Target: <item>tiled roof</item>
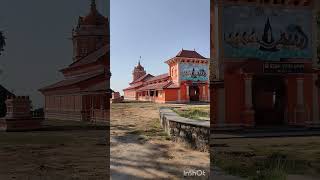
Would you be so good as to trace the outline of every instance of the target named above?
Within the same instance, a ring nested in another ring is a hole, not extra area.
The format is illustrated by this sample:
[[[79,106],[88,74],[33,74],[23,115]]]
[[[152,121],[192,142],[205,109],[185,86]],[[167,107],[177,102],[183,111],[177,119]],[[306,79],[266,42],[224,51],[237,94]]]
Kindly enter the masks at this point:
[[[55,88],[67,86],[73,85],[89,79],[105,74],[100,72],[101,73],[96,73],[91,75],[87,75],[78,77],[71,78],[60,81],[56,83],[40,89],[40,91],[44,91],[49,90]]]
[[[173,89],[180,88],[180,86],[176,84],[173,83],[171,84],[165,88],[169,89]]]
[[[187,50],[183,50],[183,49],[175,56],[178,57],[193,58],[204,59],[208,59],[204,57],[197,52],[195,51]]]
[[[87,92],[102,91],[106,91],[108,90],[106,81],[102,81],[102,82],[95,84],[86,88],[81,91],[83,92]]]
[[[170,85],[172,82],[170,81],[165,81],[167,82],[156,83],[147,85],[142,87],[137,90],[138,91],[153,90],[163,89]]]
[[[106,45],[92,53],[81,59],[76,61],[69,65],[66,69],[69,68],[77,67],[78,66],[87,64],[95,62],[99,60],[99,58],[100,58],[109,52],[110,45]]]
[[[146,75],[142,76],[134,81],[133,81],[129,84],[134,84],[135,83],[143,80],[148,77],[148,76],[152,78],[153,77],[155,77],[153,75],[149,74],[144,74]]]
[[[0,96],[4,95],[2,96],[7,95],[11,95],[12,97],[13,93],[12,93],[5,88],[1,85],[0,86]]]
[[[137,84],[133,85],[127,88],[123,89],[124,91],[127,90],[134,89],[139,87],[143,85],[141,84]]]
[[[168,73],[164,74],[162,74],[151,78],[146,81],[146,82],[150,82],[158,80],[166,79],[166,78],[170,77]]]

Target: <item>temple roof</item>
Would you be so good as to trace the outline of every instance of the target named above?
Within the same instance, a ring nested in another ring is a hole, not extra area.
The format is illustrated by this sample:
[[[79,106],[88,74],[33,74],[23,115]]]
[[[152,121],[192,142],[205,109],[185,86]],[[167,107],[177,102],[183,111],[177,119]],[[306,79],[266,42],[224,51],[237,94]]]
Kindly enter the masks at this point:
[[[100,14],[96,7],[96,3],[95,0],[92,0],[91,5],[90,11],[88,15],[84,17],[79,17],[79,25],[106,25],[108,22],[108,18],[107,18]]]
[[[193,51],[191,50],[186,50],[182,49],[175,57],[180,57],[191,58],[206,59],[208,59],[204,57],[194,50]]]
[[[87,75],[76,77],[65,79],[56,83],[53,84],[40,89],[38,90],[44,92],[45,91],[57,88],[59,88],[74,85],[90,79],[95,77],[104,75],[104,73],[98,72],[100,73],[96,73],[89,75]]]
[[[99,58],[100,58],[105,55],[109,52],[109,49],[110,45],[106,45],[101,48],[97,50],[92,53],[89,54],[81,59],[78,60],[69,65],[67,68],[61,69],[64,70],[70,68],[72,68],[88,64],[93,63],[99,60]]]
[[[155,76],[147,80],[146,82],[150,82],[160,80],[165,79],[169,77],[170,77],[168,73],[164,73],[166,74],[160,74],[162,75]]]
[[[133,89],[139,88],[140,87],[144,85],[142,84],[133,84],[135,85],[131,85],[131,86],[124,89],[123,90],[123,91]]]
[[[137,90],[138,91],[152,90],[156,90],[163,89],[167,87],[172,84],[172,81],[165,81],[165,82],[150,84],[142,87]]]
[[[142,81],[147,78],[149,77],[153,78],[151,77],[155,77],[154,76],[150,74],[146,74],[142,76],[134,81],[133,81],[129,84],[132,84]]]

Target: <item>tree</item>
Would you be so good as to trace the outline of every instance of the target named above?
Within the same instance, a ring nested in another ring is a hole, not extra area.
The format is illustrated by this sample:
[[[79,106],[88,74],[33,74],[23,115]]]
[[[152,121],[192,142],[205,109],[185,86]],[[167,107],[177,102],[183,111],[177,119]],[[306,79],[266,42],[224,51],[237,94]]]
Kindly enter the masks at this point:
[[[1,30],[0,33],[0,56],[3,50],[4,52],[4,48],[6,44],[6,39],[3,32]]]

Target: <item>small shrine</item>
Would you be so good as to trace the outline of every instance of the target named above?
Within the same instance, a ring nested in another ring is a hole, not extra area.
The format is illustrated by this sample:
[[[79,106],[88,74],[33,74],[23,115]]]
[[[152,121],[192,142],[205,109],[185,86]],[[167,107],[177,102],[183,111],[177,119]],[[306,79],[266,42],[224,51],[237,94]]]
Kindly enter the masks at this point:
[[[31,130],[40,129],[42,125],[43,117],[32,117],[31,108],[31,101],[28,96],[8,96],[8,97],[5,103],[6,103],[7,111],[6,116],[2,118],[0,118],[0,131],[24,131]]]

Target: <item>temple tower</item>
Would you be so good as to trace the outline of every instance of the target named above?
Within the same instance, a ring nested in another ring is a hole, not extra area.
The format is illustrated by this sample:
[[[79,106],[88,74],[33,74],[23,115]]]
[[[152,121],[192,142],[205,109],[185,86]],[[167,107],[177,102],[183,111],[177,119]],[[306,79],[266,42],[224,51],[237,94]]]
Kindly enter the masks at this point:
[[[134,68],[133,73],[133,81],[134,81],[143,76],[146,75],[146,72],[143,66],[141,66],[140,61],[139,61],[137,66]]]
[[[73,60],[76,61],[99,49],[108,44],[109,40],[109,20],[98,12],[95,0],[91,0],[91,6],[89,14],[84,17],[79,16],[78,25],[73,29],[72,36],[74,50]]]

